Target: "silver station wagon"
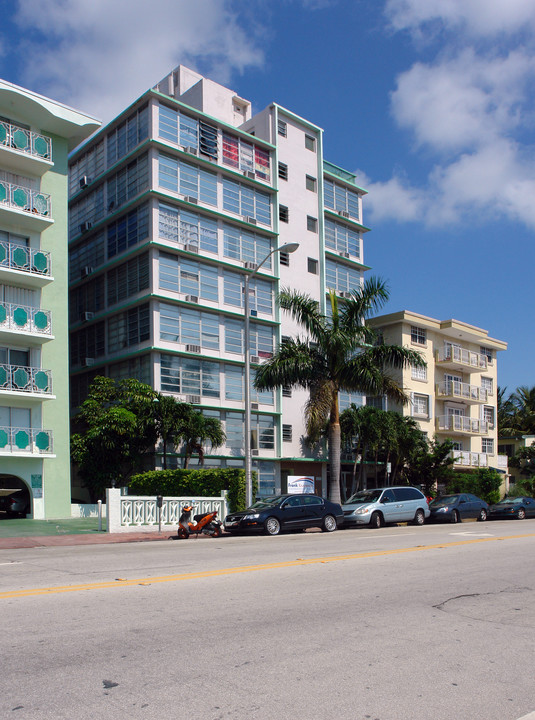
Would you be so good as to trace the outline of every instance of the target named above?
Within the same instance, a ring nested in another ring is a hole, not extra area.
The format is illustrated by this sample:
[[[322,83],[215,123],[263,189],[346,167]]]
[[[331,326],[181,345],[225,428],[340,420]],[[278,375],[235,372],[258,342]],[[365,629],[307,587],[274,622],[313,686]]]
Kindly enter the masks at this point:
[[[344,526],[369,525],[379,529],[383,524],[402,522],[411,522],[416,525],[422,525],[430,514],[427,499],[421,491],[413,487],[406,486],[371,489],[359,491],[342,504],[344,516]]]

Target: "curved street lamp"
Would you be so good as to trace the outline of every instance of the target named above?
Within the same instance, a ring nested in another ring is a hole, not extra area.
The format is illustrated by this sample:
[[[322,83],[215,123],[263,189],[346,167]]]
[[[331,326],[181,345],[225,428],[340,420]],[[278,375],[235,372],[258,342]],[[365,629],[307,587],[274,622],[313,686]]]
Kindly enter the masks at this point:
[[[249,298],[249,288],[251,279],[272,255],[283,252],[288,253],[294,253],[298,248],[300,243],[287,243],[273,249],[245,278],[244,294],[245,334],[244,332],[245,354],[245,390],[244,394],[245,400],[245,473],[246,495],[246,507],[252,506],[252,472],[251,449],[251,413],[250,390],[250,321]]]

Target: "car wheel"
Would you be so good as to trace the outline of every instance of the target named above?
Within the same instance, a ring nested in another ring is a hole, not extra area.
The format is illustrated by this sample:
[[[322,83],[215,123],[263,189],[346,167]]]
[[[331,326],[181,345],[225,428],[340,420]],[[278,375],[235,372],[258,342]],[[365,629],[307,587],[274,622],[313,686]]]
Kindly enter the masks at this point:
[[[517,517],[520,521],[521,520],[525,519],[526,515],[525,510],[524,508],[521,508],[518,510]]]
[[[451,522],[455,524],[459,522],[459,514],[457,510],[453,510],[452,513],[451,518]]]
[[[425,521],[425,515],[423,510],[420,509],[416,511],[416,513],[413,522],[414,525],[423,525]]]
[[[337,525],[336,518],[331,515],[326,515],[323,521],[322,531],[327,532],[332,532],[337,529]]]
[[[383,523],[381,514],[378,512],[374,512],[371,517],[370,522],[370,526],[377,529],[381,528],[381,527]]]
[[[266,534],[273,536],[279,534],[281,528],[280,523],[278,519],[274,517],[269,517],[265,522],[264,526]]]
[[[487,511],[483,508],[482,508],[477,519],[482,522],[487,520]]]

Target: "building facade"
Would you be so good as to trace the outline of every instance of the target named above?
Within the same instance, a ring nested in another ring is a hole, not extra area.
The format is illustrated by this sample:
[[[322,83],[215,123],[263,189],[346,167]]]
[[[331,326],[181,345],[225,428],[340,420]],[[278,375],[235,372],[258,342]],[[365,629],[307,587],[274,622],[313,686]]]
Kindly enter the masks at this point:
[[[68,152],[98,128],[99,124],[95,119],[32,92],[0,80],[0,493],[21,489],[27,493],[29,511],[34,518],[70,517],[71,492],[69,440],[68,363],[67,200]]]
[[[411,400],[405,406],[392,406],[388,408],[413,417],[430,439],[436,437],[441,441],[450,438],[454,443],[454,469],[494,468],[507,475],[507,457],[498,453],[497,400],[497,353],[508,348],[505,342],[491,338],[486,330],[453,319],[441,321],[408,311],[374,317],[369,323],[381,332],[385,342],[398,344],[420,351],[427,364],[426,368],[411,367],[400,372],[398,379]]]
[[[365,191],[357,185],[354,175],[323,160],[323,130],[274,103],[252,117],[250,102],[230,90],[180,65],[74,153],[70,162],[69,245],[72,407],[79,405],[96,374],[119,378],[134,377],[223,421],[227,444],[208,452],[205,465],[228,467],[244,465],[244,280],[272,250],[288,242],[300,244],[292,255],[275,252],[250,281],[250,354],[253,367],[271,356],[283,336],[297,333],[296,325],[280,312],[275,301],[279,288],[288,287],[312,295],[324,310],[329,286],[342,297],[361,283],[364,270],[362,200]],[[306,447],[303,421],[304,391],[259,392],[251,389],[251,447],[262,495],[285,489],[287,475],[313,475],[319,491],[326,491],[326,461]],[[361,398],[342,397],[342,407]]]

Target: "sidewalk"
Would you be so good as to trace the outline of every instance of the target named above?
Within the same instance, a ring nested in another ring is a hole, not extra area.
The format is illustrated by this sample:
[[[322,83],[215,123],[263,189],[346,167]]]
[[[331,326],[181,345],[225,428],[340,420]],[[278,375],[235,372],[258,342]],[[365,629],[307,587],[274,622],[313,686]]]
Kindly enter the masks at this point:
[[[103,522],[103,531],[98,531],[98,518],[73,518],[53,520],[14,519],[6,518],[0,520],[0,549],[11,549],[56,546],[67,546],[101,544],[142,542],[168,540],[176,536],[176,528],[164,528],[160,534],[157,529],[152,532],[106,533],[105,518]]]

